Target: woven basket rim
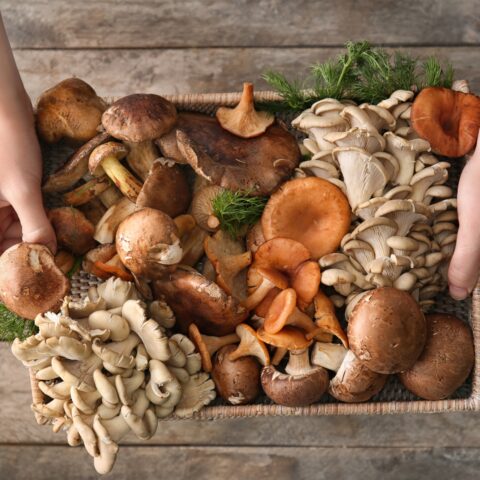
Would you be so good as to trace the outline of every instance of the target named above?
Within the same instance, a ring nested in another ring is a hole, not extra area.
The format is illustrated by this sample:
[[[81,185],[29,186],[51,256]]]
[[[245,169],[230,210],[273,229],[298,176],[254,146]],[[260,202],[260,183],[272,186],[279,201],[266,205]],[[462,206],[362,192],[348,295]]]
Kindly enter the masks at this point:
[[[471,395],[467,398],[432,401],[423,400],[380,402],[350,403],[325,403],[295,408],[272,404],[259,404],[240,406],[206,406],[191,418],[201,420],[208,420],[243,417],[270,416],[282,416],[359,415],[414,413],[431,413],[469,411],[480,411],[480,280],[472,294],[472,301],[470,314],[475,350],[475,362],[472,374],[472,388]],[[226,92],[222,93],[199,93],[162,95],[181,109],[193,109],[200,106],[232,106],[237,104],[242,92]],[[261,102],[272,102],[282,100],[281,96],[273,91],[255,91],[255,100]],[[30,370],[30,379],[33,403],[41,403],[45,397],[38,386],[38,381]],[[165,419],[165,421],[179,421],[184,420],[173,416]]]

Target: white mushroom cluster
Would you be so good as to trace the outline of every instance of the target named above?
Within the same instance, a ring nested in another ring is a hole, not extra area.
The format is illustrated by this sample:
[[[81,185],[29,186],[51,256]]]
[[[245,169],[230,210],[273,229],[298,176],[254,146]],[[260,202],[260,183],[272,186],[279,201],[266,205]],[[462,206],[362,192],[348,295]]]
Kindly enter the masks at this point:
[[[54,432],[64,429],[70,446],[82,445],[94,459],[94,465],[98,473],[105,474],[112,469],[118,449],[118,442],[131,431],[142,440],[150,439],[155,433],[159,419],[173,415],[184,418],[191,416],[215,398],[215,386],[208,374],[201,371],[201,357],[188,337],[178,333],[171,336],[169,329],[175,324],[174,314],[165,302],[157,300],[147,305],[142,302],[133,284],[119,279],[111,280],[90,289],[87,296],[80,302],[66,298],[60,312],[40,315],[34,320],[40,332],[24,341],[14,340],[11,352],[27,367],[31,369],[45,398],[44,403],[33,403],[32,408],[39,424],[51,424]]]
[[[392,286],[410,292],[426,311],[433,303],[433,297],[446,287],[448,264],[454,250],[457,233],[456,199],[447,184],[449,163],[441,161],[431,153],[429,143],[417,136],[410,125],[410,115],[413,96],[413,91],[397,90],[387,99],[376,105],[365,104],[357,105],[332,99],[323,99],[299,115],[292,123],[295,128],[309,136],[303,140],[304,150],[311,154],[311,159],[302,162],[296,172],[297,177],[313,176],[322,177],[342,189],[349,201],[353,214],[351,231],[343,238],[340,251],[320,258],[323,284],[334,287],[338,294],[333,299],[337,307],[348,303],[347,316],[364,291],[381,286]]]

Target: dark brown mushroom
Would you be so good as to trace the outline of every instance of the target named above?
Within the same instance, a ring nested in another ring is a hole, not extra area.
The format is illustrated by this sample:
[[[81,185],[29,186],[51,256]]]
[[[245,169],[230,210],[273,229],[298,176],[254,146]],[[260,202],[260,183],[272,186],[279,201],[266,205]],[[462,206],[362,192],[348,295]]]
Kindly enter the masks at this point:
[[[21,243],[6,250],[0,258],[0,300],[12,311],[22,317],[33,320],[38,314],[50,311],[56,311],[61,306],[63,299],[68,293],[70,289],[70,284],[67,278],[56,265],[54,257],[48,248],[42,245]]]
[[[253,357],[249,356],[242,357],[232,361],[228,356],[237,348],[233,345],[228,345],[221,348],[217,353],[214,360],[212,372],[212,378],[215,384],[217,392],[224,400],[233,405],[244,405],[252,402],[257,398],[260,393],[260,365]]]
[[[409,293],[390,287],[383,287],[367,292],[355,306],[349,318],[348,329],[348,339],[350,348],[358,359],[364,363],[366,367],[375,372],[384,374],[402,372],[412,367],[421,354],[426,342],[426,323],[425,318],[418,304]]]
[[[97,128],[100,124],[102,114],[106,108],[106,104],[96,93],[92,87],[79,78],[69,78],[42,93],[38,101],[36,112],[36,125],[40,137],[48,143],[55,143],[63,138],[76,143],[85,143],[97,134]]]
[[[192,268],[179,266],[176,271],[154,282],[154,293],[156,298],[164,298],[174,312],[181,330],[186,333],[190,324],[194,322],[202,332],[208,335],[222,336],[234,332],[237,325],[247,318],[248,312],[233,298],[229,296],[215,283],[210,281]]]
[[[427,324],[427,339],[425,347],[421,355],[411,369],[401,373],[399,377],[404,386],[414,394],[424,399],[431,400],[441,400],[451,395],[465,382],[473,367],[475,359],[473,337],[470,327],[464,322],[452,315],[438,313],[426,316]]]
[[[300,160],[301,154],[295,138],[278,123],[273,124],[263,135],[250,139],[243,139],[232,134],[223,129],[215,118],[197,114],[180,114],[176,127],[168,136],[168,142],[163,137],[157,141],[165,157],[184,163],[189,163],[198,174],[215,184],[235,191],[247,190],[253,195],[267,195],[274,191],[281,183],[290,176]],[[176,132],[176,145],[171,138],[172,132]]]
[[[72,207],[62,207],[53,209],[48,212],[48,217],[52,225],[56,235],[58,244],[76,255],[83,255],[95,246],[95,242],[93,237],[95,229],[93,225],[85,216],[82,212]]]

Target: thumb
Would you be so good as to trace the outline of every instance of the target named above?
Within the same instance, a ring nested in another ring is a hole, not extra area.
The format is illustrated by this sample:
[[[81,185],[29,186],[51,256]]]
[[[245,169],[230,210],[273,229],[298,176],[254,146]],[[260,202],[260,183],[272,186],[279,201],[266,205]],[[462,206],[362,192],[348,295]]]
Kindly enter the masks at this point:
[[[40,190],[34,189],[26,195],[19,195],[9,199],[11,204],[18,216],[22,229],[22,240],[29,243],[38,243],[46,245],[53,253],[56,253],[57,243],[55,233],[43,207],[42,195]]]

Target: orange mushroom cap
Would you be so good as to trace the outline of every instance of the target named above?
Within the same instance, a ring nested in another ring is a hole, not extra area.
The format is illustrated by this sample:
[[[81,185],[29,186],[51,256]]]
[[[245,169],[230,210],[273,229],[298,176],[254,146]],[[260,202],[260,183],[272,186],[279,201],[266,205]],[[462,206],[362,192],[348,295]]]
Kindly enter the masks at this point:
[[[294,327],[286,326],[280,332],[273,334],[267,333],[263,327],[257,330],[257,336],[265,343],[273,346],[290,350],[300,350],[309,347],[313,340],[307,340],[302,331]]]
[[[429,142],[434,152],[447,157],[460,157],[471,151],[475,146],[480,125],[480,98],[475,95],[451,90],[446,88],[430,87],[422,90],[416,98],[412,106],[411,117],[412,126],[418,135]]]
[[[277,237],[282,237],[295,240],[303,244],[310,252],[312,258],[317,259],[329,253],[336,251],[343,237],[348,231],[350,226],[351,212],[347,198],[340,189],[328,181],[317,177],[306,177],[288,181],[271,196],[266,206],[261,219],[263,232],[267,241]]]
[[[310,304],[319,290],[321,278],[320,265],[315,261],[306,261],[298,267],[291,281],[292,287],[297,293],[299,304],[302,309]]]

